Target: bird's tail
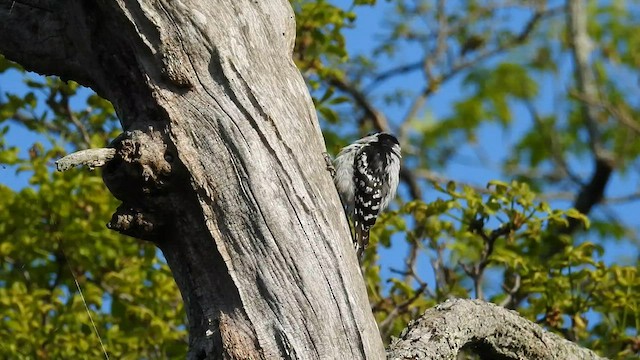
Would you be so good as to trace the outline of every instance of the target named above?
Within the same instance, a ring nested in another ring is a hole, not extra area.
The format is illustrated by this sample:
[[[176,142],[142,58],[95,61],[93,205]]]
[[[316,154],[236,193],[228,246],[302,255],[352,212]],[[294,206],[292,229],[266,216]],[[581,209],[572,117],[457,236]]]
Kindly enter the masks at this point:
[[[369,240],[369,228],[362,224],[356,224],[355,229],[355,240],[354,244],[358,260],[362,262],[364,256],[364,252],[368,246]]]

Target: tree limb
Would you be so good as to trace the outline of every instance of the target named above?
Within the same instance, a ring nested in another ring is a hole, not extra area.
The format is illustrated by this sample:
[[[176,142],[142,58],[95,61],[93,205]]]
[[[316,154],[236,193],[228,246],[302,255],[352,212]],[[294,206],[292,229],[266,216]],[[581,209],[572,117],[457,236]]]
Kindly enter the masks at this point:
[[[366,97],[366,95],[355,86],[342,78],[334,77],[329,78],[329,84],[351,95],[358,106],[361,107],[367,117],[370,118],[375,128],[379,131],[390,131],[389,124],[384,114],[375,108]]]
[[[86,45],[87,36],[80,36],[84,30],[86,35],[89,31],[81,21],[68,21],[69,17],[81,16],[78,20],[82,19],[83,14],[82,7],[76,3],[70,2],[22,0],[0,0],[0,41],[2,53],[8,58],[19,63],[26,68],[44,74],[53,74],[66,78],[72,78],[81,83],[88,86],[95,86],[92,73],[95,59],[91,53],[87,51]]]
[[[56,161],[56,167],[58,171],[65,171],[73,167],[83,165],[91,168],[104,166],[109,161],[115,157],[116,150],[112,148],[98,148],[96,149],[88,149],[72,153]]]
[[[594,169],[590,181],[583,186],[576,197],[574,207],[583,214],[589,214],[593,206],[602,200],[606,186],[615,167],[615,158],[603,146],[598,125],[597,107],[587,102],[581,102],[581,107],[585,125],[589,136],[589,143],[594,159]],[[566,5],[567,22],[569,37],[569,41],[574,59],[575,75],[578,91],[588,99],[597,98],[597,86],[595,76],[589,62],[593,45],[587,31],[587,3],[583,0],[569,0]],[[576,230],[582,221],[571,218],[568,226],[562,229],[562,233],[569,234]]]
[[[577,359],[603,359],[594,353],[543,329],[537,325],[519,316],[514,312],[490,303],[478,300],[453,299],[427,310],[421,318],[413,322],[402,333],[398,339],[394,339],[389,347],[387,354],[390,360],[413,359],[454,359],[461,350],[468,349],[486,359],[550,359],[566,360]]]

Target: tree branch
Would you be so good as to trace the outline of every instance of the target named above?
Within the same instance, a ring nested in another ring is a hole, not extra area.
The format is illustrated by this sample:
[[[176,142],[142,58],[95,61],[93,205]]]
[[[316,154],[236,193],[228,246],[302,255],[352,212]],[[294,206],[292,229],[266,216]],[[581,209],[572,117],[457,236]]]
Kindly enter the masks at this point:
[[[552,160],[561,171],[562,178],[568,177],[577,184],[583,185],[580,179],[570,168],[564,157],[562,148],[556,132],[552,130],[550,131],[544,122],[543,122],[531,101],[525,101],[525,106],[529,112],[541,136],[547,137]]]
[[[458,353],[465,348],[471,350],[483,358],[500,359],[556,359],[560,360],[573,359],[602,359],[594,353],[543,329],[537,325],[519,316],[514,312],[490,303],[477,300],[454,299],[446,302],[426,311],[421,318],[413,322],[402,333],[398,339],[394,339],[390,345],[387,354],[390,360],[417,359],[455,359]]]
[[[477,299],[484,300],[484,295],[482,285],[484,277],[484,272],[490,261],[489,257],[493,254],[495,242],[501,237],[508,234],[512,231],[511,224],[505,224],[495,229],[488,235],[487,234],[484,229],[484,219],[480,218],[475,220],[469,227],[469,231],[480,236],[483,241],[483,249],[481,253],[479,261],[473,264],[465,264],[460,262],[461,267],[466,274],[473,279],[476,296]]]
[[[581,106],[585,125],[589,136],[589,144],[594,157],[594,170],[590,181],[581,188],[574,202],[574,207],[583,214],[588,214],[594,206],[602,200],[606,186],[615,167],[615,158],[602,146],[597,120],[596,106],[582,101]],[[574,60],[576,82],[579,93],[590,99],[597,98],[597,84],[592,70],[589,61],[593,45],[587,31],[587,9],[585,0],[569,0],[566,5],[567,20],[570,44]],[[568,225],[560,231],[568,235],[576,230],[582,221],[571,218]]]
[[[82,123],[76,116],[71,108],[67,94],[63,96],[61,103],[63,107],[63,113],[67,118],[75,127],[80,134],[81,141],[86,148],[89,148],[91,145],[91,138],[86,128]]]
[[[589,182],[583,186],[576,198],[573,205],[574,208],[583,214],[589,214],[592,208],[597,204],[601,202],[604,197],[604,192],[607,184],[612,174],[614,167],[614,162],[612,159],[604,158],[595,158],[595,168]],[[568,218],[568,226],[564,227],[561,232],[567,234],[569,234],[576,230],[582,223],[580,219]]]
[[[83,165],[91,168],[104,166],[109,161],[114,158],[116,151],[114,148],[99,148],[95,149],[88,149],[72,153],[56,161],[56,167],[58,171],[65,171],[76,166],[80,166]]]
[[[640,124],[634,119],[632,114],[626,109],[621,106],[617,106],[603,99],[593,98],[583,94],[574,91],[569,93],[571,96],[591,107],[598,107],[603,109],[606,111],[621,124],[625,126],[636,135],[640,134]]]
[[[566,9],[569,38],[569,42],[574,60],[574,68],[576,81],[579,92],[590,98],[597,98],[597,93],[596,80],[590,65],[589,60],[592,51],[593,45],[587,31],[587,16],[586,1],[582,0],[568,0],[566,4],[567,10]],[[590,144],[592,151],[597,158],[602,150],[603,152],[597,121],[597,115],[596,108],[585,103],[581,103],[586,127],[588,131]]]
[[[355,100],[356,104],[362,108],[365,113],[366,117],[370,118],[374,126],[379,131],[391,131],[387,120],[383,113],[379,111],[371,104],[362,91],[361,91],[344,79],[333,76],[329,80],[329,84],[351,95],[351,97]]]
[[[2,53],[8,58],[19,63],[27,69],[44,74],[55,74],[64,78],[72,78],[86,86],[96,86],[92,72],[95,70],[91,52],[87,51],[86,43],[89,31],[81,21],[69,21],[72,17],[81,20],[84,16],[84,12],[78,2],[61,1],[9,0],[0,0],[0,41]]]

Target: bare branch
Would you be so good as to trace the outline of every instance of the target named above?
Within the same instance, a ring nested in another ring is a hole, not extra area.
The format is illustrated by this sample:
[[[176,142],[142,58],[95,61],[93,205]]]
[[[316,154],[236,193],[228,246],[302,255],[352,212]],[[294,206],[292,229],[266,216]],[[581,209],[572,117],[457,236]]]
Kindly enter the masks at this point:
[[[450,71],[442,76],[442,81],[447,80],[456,75],[461,71],[476,65],[481,61],[511,49],[525,42],[532,33],[541,20],[560,13],[563,8],[553,8],[543,11],[536,12],[525,25],[521,32],[509,40],[504,42],[493,48],[482,51],[474,58],[460,62],[452,67]]]
[[[65,94],[63,97],[62,103],[64,107],[64,113],[69,121],[74,125],[79,132],[81,136],[82,141],[87,148],[91,147],[91,138],[86,128],[76,116],[72,110],[68,98]]]
[[[446,43],[447,27],[446,16],[440,14],[444,14],[444,2],[438,4],[438,23],[446,29],[438,33],[436,40],[437,44],[436,48],[432,54],[428,56],[420,63],[424,70],[427,80],[427,84],[420,94],[413,101],[407,114],[404,118],[400,131],[400,137],[405,138],[409,129],[410,121],[419,111],[424,105],[428,97],[437,91],[439,85],[457,75],[462,71],[477,65],[481,62],[487,59],[518,46],[525,42],[542,19],[555,15],[561,12],[563,8],[555,8],[547,10],[537,10],[525,25],[523,29],[509,40],[503,42],[492,48],[488,48],[478,52],[478,55],[470,59],[459,61],[445,72],[438,74],[434,74],[433,67],[438,59],[446,52],[447,47]],[[403,72],[414,70],[408,67],[404,67]],[[417,67],[417,63],[411,65]]]
[[[590,180],[580,191],[574,202],[573,207],[581,213],[584,214],[588,214],[595,205],[601,202],[604,196],[604,191],[614,169],[614,160],[607,158],[597,158],[595,162],[595,168],[592,176]],[[569,225],[561,231],[564,233],[569,234],[578,228],[582,223],[580,219],[568,218]]]
[[[400,173],[400,177],[408,187],[412,199],[422,199],[422,191],[419,184],[418,185],[417,177],[414,172],[405,167],[402,167]]]
[[[507,297],[498,305],[509,308],[511,304],[514,299],[514,297],[520,289],[521,283],[521,277],[518,273],[513,273],[513,283],[511,287],[509,287],[505,284],[502,285],[503,289],[507,294]]]
[[[594,170],[590,181],[582,187],[574,203],[574,207],[583,214],[588,214],[594,206],[602,200],[606,186],[615,167],[615,157],[603,148],[597,123],[597,116],[596,107],[583,102],[582,107],[585,124],[588,130],[590,146],[594,157]],[[566,7],[569,39],[574,59],[577,86],[579,93],[590,99],[597,99],[597,87],[595,77],[589,63],[590,55],[592,51],[592,44],[587,31],[587,15],[586,2],[582,0],[568,0]],[[571,233],[582,223],[578,220],[571,218],[566,228],[562,229],[562,233]]]
[[[594,74],[589,63],[589,59],[592,51],[593,45],[587,31],[587,3],[583,0],[570,0],[566,2],[567,12],[566,10],[569,35],[569,40],[574,60],[577,86],[580,92],[589,98],[597,98],[597,88]],[[590,145],[595,156],[598,157],[600,153],[603,149],[600,140],[600,133],[597,124],[597,113],[594,106],[590,106],[583,103],[582,109],[589,136]]]
[[[623,195],[615,197],[604,198],[602,201],[603,204],[607,204],[609,205],[614,204],[618,204],[630,202],[640,200],[640,192],[635,192],[625,195]]]
[[[388,122],[384,114],[376,109],[370,102],[363,93],[352,84],[351,84],[345,79],[336,77],[332,77],[329,81],[330,85],[334,86],[339,89],[349,94],[354,99],[358,106],[362,108],[366,116],[371,119],[375,128],[379,131],[389,131],[390,129]]]
[[[543,329],[537,325],[519,316],[514,312],[494,304],[476,300],[455,299],[446,302],[426,311],[421,318],[413,322],[403,332],[398,339],[393,340],[387,353],[389,359],[454,359],[463,348],[472,348],[481,358],[520,359],[603,359],[594,353]]]
[[[438,29],[435,49],[423,59],[422,65],[427,81],[427,88],[420,94],[413,101],[408,112],[403,119],[399,134],[401,138],[401,144],[407,138],[412,119],[414,118],[423,107],[429,95],[435,91],[439,85],[440,81],[433,76],[433,68],[441,57],[445,54],[447,49],[448,25],[447,16],[445,12],[445,4],[444,0],[438,0],[436,6],[436,16],[438,23]]]
[[[435,252],[436,256],[430,259],[430,263],[432,267],[434,274],[435,279],[435,283],[433,287],[436,294],[443,291],[441,290],[448,284],[447,277],[447,270],[444,264],[444,257],[443,248],[440,244],[436,244]]]
[[[483,239],[483,249],[478,262],[474,264],[465,264],[461,262],[459,263],[465,273],[472,278],[477,299],[483,300],[484,298],[482,285],[484,276],[484,272],[490,261],[489,258],[493,252],[495,243],[499,238],[510,233],[512,229],[510,222],[503,225],[487,234],[484,229],[484,223],[483,219],[477,219],[469,226],[469,230],[473,233],[477,234]]]
[[[545,136],[548,140],[552,159],[562,172],[563,177],[568,176],[574,183],[582,185],[582,181],[570,168],[563,155],[563,149],[561,148],[555,131],[548,131],[547,127],[543,123],[538,113],[531,102],[526,100],[525,105],[535,123],[537,128],[541,135]]]
[[[470,187],[475,191],[482,194],[489,194],[490,192],[486,187],[477,184],[467,183],[460,182],[436,172],[426,169],[417,169],[413,172],[417,178],[421,178],[433,182],[443,184],[453,181],[459,184]]]
[[[591,107],[599,107],[606,111],[620,123],[630,129],[636,134],[640,134],[640,125],[627,110],[620,106],[617,106],[603,99],[592,98],[590,96],[572,91],[570,95],[582,102]]]
[[[404,74],[420,70],[423,66],[424,60],[421,60],[416,62],[398,66],[387,70],[376,75],[372,80],[367,86],[364,91],[365,94],[367,94],[374,89],[377,85],[386,80],[395,76]]]
[[[408,307],[421,297],[427,286],[423,285],[418,288],[413,296],[399,304],[397,304],[385,319],[379,324],[379,328],[383,338],[388,338],[392,329],[392,325],[394,320],[407,311]]]
[[[116,149],[112,148],[98,148],[96,149],[89,149],[75,152],[64,157],[57,161],[56,162],[56,167],[58,171],[65,171],[73,167],[81,165],[89,166],[91,168],[104,166],[108,162],[113,159],[116,153]]]
[[[18,111],[9,117],[9,120],[14,121],[32,130],[36,124],[45,128],[47,132],[55,134],[60,134],[60,128],[47,121],[40,121],[34,116],[32,116],[20,111]]]

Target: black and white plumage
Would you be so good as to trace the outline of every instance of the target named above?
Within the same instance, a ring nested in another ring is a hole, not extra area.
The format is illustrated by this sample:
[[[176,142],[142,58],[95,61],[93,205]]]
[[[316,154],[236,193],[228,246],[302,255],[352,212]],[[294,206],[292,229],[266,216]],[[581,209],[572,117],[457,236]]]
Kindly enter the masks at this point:
[[[395,136],[382,132],[365,137],[343,148],[334,161],[335,172],[334,181],[348,215],[353,220],[355,231],[354,243],[358,258],[361,259],[369,241],[369,231],[376,221],[378,216],[389,204],[395,196],[399,181],[401,151],[398,141]]]

